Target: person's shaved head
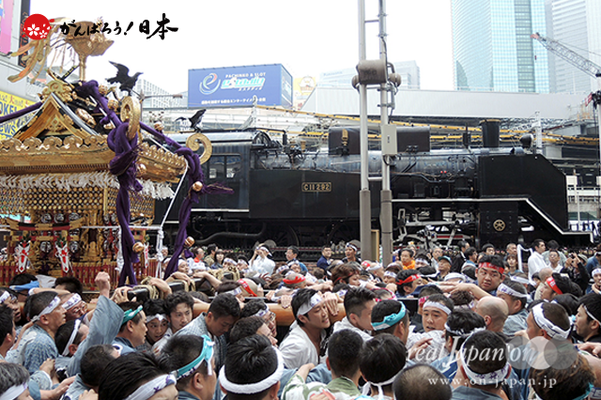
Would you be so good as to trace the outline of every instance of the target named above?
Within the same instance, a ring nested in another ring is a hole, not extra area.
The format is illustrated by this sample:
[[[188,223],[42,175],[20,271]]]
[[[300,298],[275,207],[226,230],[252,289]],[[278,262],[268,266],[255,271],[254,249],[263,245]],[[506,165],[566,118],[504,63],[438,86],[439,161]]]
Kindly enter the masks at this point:
[[[554,270],[548,267],[545,267],[539,270],[539,275],[541,282],[545,282],[548,278],[552,276],[553,271]]]
[[[402,371],[396,378],[393,385],[394,397],[397,399],[427,400],[450,400],[452,396],[452,389],[448,381],[441,372],[429,365],[423,364],[417,364],[402,370]]]
[[[508,307],[506,302],[500,298],[491,296],[487,296],[480,299],[475,309],[475,311],[485,319],[486,325],[486,329],[495,332],[502,332],[504,325],[509,313]]]

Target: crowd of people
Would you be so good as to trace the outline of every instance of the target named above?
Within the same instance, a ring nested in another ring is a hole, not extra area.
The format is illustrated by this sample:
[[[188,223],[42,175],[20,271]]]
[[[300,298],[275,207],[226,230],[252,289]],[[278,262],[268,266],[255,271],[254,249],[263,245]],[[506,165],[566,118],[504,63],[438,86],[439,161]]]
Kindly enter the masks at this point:
[[[487,243],[480,250],[461,240],[458,252],[440,248],[422,249],[409,245],[396,250],[389,266],[360,258],[360,246],[355,241],[345,246],[344,256],[334,260],[331,247],[324,245],[320,259],[299,261],[299,250],[293,245],[286,250],[286,262],[274,263],[269,247],[259,243],[250,258],[232,255],[214,246],[193,249],[191,257],[179,256],[178,271],[167,277],[149,277],[141,284],[151,295],[139,302],[132,287],[111,288],[109,274],[101,271],[95,279],[99,297],[86,304],[81,283],[76,278],[40,279],[26,273],[13,277],[9,288],[0,288],[0,400],[21,399],[144,400],[148,399],[255,400],[342,400],[360,398],[409,400],[466,399],[601,399],[601,245],[589,256],[561,248],[557,243],[535,240],[528,252],[511,243],[501,250]],[[182,282],[186,290],[172,291],[171,281]],[[161,253],[161,265],[168,263],[169,253]],[[287,314],[292,324],[283,323]]]

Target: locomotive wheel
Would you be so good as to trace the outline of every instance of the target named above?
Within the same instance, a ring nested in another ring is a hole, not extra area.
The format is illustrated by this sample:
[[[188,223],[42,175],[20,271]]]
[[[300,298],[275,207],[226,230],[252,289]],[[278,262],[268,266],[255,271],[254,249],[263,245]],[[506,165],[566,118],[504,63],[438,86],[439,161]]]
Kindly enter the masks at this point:
[[[270,228],[268,224],[268,232],[264,236],[268,239],[274,241],[278,247],[295,246],[299,246],[300,242],[297,234],[293,228],[289,225],[276,225],[271,227]]]
[[[359,238],[359,233],[358,229],[359,227],[358,222],[354,223],[350,223],[345,221],[334,223],[330,232],[327,236],[324,243],[332,243],[336,244],[339,242],[348,242],[355,239],[355,240]]]
[[[498,219],[493,222],[493,226],[496,231],[500,232],[504,230],[505,230],[506,226],[505,222],[503,220],[499,219]]]

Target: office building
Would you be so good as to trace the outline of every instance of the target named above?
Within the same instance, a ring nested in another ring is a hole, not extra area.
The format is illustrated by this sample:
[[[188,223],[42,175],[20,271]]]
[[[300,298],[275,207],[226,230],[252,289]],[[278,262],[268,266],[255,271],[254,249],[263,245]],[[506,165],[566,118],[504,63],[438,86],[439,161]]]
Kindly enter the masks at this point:
[[[601,19],[601,3],[597,0],[546,0],[547,30],[549,37],[566,46],[583,57],[601,66],[601,29],[598,24]],[[596,80],[563,59],[553,54],[549,54],[550,92],[587,93],[593,90],[598,90]]]
[[[452,19],[455,86],[458,90],[500,91],[509,92],[528,92],[549,93],[548,63],[547,50],[540,46],[535,46],[530,36],[534,32],[538,32],[542,35],[546,35],[545,7],[544,0],[452,0]]]

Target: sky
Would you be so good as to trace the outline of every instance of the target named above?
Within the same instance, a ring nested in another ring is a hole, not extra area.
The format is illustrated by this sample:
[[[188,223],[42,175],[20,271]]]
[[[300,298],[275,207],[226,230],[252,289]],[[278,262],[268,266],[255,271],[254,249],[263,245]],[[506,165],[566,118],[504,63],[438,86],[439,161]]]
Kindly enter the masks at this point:
[[[134,22],[127,35],[110,33],[105,36],[115,42],[102,57],[88,57],[87,79],[103,80],[115,76],[116,69],[108,63],[112,61],[129,66],[130,73],[143,72],[143,78],[172,93],[187,91],[188,69],[282,63],[295,79],[307,76],[317,77],[322,73],[356,66],[359,59],[358,40],[358,0],[199,0],[195,1],[117,0],[90,1],[86,0],[31,0],[31,14],[39,13],[49,18],[64,17],[68,19],[96,21],[101,16],[111,29],[118,23],[125,27]],[[415,60],[420,68],[421,89],[453,90],[450,0],[388,0],[386,5],[388,59],[392,62]],[[170,21],[167,26],[178,28],[177,32],[167,31],[163,40],[157,35],[151,38],[139,31],[139,24],[149,19],[151,33],[157,27],[163,13]],[[367,59],[379,58],[378,51],[377,23],[369,23],[367,27]],[[377,0],[366,0],[366,19],[377,19]]]

